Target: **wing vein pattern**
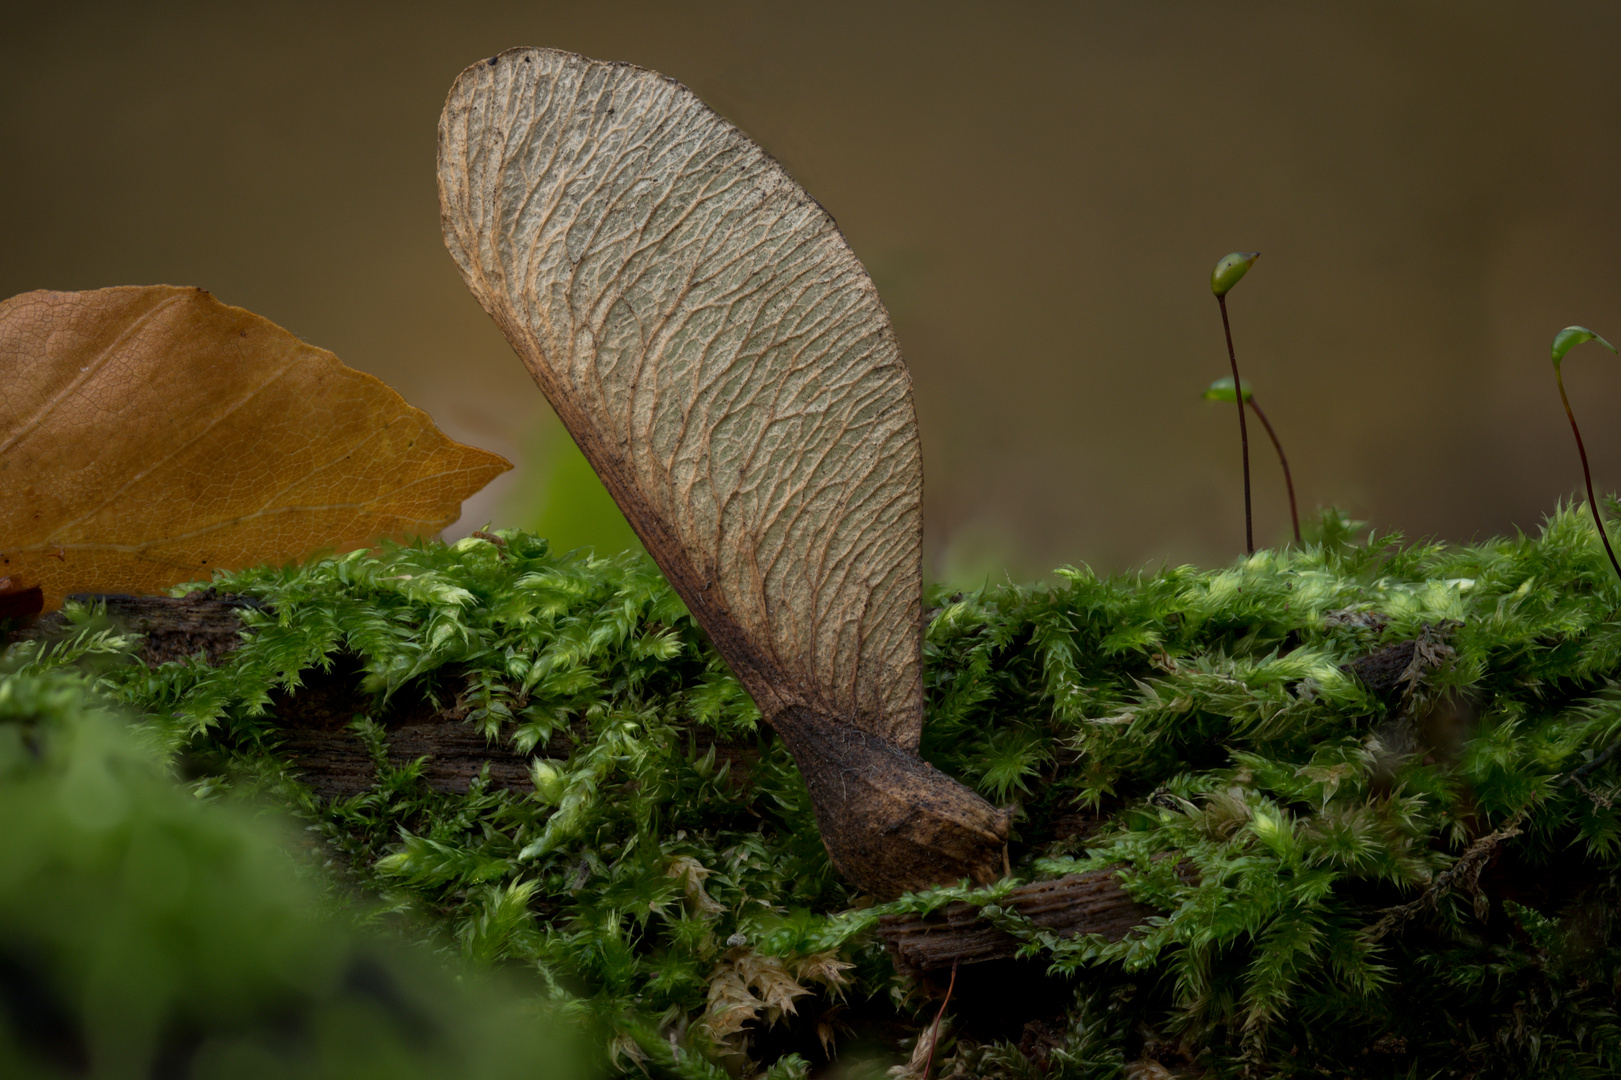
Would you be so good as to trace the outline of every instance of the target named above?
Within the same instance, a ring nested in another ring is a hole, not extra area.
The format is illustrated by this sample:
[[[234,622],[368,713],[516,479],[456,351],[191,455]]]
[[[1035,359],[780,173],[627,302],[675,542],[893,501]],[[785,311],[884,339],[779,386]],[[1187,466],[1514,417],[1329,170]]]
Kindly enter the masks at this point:
[[[451,90],[440,128],[440,187],[446,241],[472,291],[494,316],[644,541],[769,718],[797,706],[850,724],[913,751],[921,730],[920,633],[921,461],[909,380],[889,319],[869,278],[828,214],[765,152],[678,83],[649,70],[543,49],[516,49],[467,70]]]

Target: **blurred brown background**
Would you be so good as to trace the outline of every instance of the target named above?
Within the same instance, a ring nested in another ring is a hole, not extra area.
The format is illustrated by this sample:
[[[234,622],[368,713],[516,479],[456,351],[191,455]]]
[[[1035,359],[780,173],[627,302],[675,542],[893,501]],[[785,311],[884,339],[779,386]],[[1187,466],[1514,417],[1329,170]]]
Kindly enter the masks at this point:
[[[617,543],[538,390],[461,282],[440,240],[434,178],[435,122],[450,81],[467,64],[512,45],[548,45],[652,67],[680,79],[769,149],[835,216],[888,302],[914,376],[926,463],[929,573],[964,580],[1004,565],[1021,577],[1070,561],[1114,571],[1166,560],[1219,564],[1242,552],[1242,497],[1233,408],[1202,403],[1198,393],[1227,367],[1208,271],[1230,249],[1260,249],[1264,257],[1230,299],[1240,363],[1289,450],[1303,506],[1333,503],[1381,527],[1460,540],[1532,527],[1581,477],[1547,362],[1551,335],[1572,321],[1621,336],[1621,8],[1608,3],[1072,4],[530,3],[63,6],[8,12],[0,49],[0,293],[162,282],[203,285],[387,380],[455,436],[507,455],[520,466],[469,507],[460,526],[539,524],[566,542]],[[1602,486],[1621,487],[1621,363],[1592,345],[1572,355],[1567,377]],[[1258,540],[1283,540],[1288,516],[1275,460],[1264,440],[1253,446]]]

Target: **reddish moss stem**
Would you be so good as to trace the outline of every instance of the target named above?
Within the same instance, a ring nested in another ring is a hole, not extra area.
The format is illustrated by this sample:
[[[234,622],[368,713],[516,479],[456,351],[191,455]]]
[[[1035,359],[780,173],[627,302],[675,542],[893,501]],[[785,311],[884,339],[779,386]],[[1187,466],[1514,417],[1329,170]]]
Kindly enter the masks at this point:
[[[958,959],[953,959],[951,975],[946,995],[935,1018],[931,1029],[930,1044],[922,1080],[929,1080],[932,1069],[932,1061],[938,1037],[939,1026],[945,1010],[951,998],[958,967]]]
[[[1562,375],[1556,365],[1556,381],[1577,445],[1584,473],[1584,479],[1591,512],[1610,560],[1619,578],[1621,578],[1621,562],[1618,561],[1606,531],[1592,485],[1588,460],[1582,438],[1562,381]]]
[[[1241,439],[1245,502],[1247,555],[1254,555],[1250,470],[1243,392],[1236,363],[1236,357],[1231,336],[1229,319],[1224,295],[1217,295],[1221,311],[1234,384],[1234,390],[1237,401]]]
[[[1284,474],[1289,498],[1294,537],[1297,546],[1302,543],[1295,492],[1293,487],[1291,471],[1280,441],[1266,416],[1256,402],[1252,394],[1249,400],[1250,407],[1261,421],[1275,448]]]

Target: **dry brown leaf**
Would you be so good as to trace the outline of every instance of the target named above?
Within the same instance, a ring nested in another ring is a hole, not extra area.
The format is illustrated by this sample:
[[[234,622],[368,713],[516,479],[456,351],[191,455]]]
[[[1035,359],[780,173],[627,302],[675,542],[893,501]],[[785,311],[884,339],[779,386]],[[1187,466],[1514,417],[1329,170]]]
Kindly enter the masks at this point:
[[[791,976],[780,958],[757,953],[745,945],[728,950],[709,978],[708,1002],[702,1026],[717,1043],[725,1044],[739,1034],[748,1023],[757,1018],[763,1019],[766,1026],[775,1025],[783,1016],[796,1014],[795,998],[811,993]]]
[[[784,1015],[796,1014],[795,998],[811,993],[793,978],[780,958],[743,949],[734,951],[736,969],[764,1006],[764,1014],[768,1024],[774,1024]]]
[[[380,380],[351,368],[258,315],[223,304],[201,289],[155,286],[22,294],[0,303],[0,368],[7,384],[0,400],[0,573],[21,584],[42,586],[50,608],[71,591],[151,593],[225,569],[295,560],[327,548],[341,553],[386,538],[434,534],[458,517],[461,501],[511,466],[496,455],[454,442]]]
[[[633,1066],[646,1073],[644,1063],[649,1059],[646,1053],[631,1035],[622,1033],[615,1036],[609,1043],[608,1054],[610,1067],[621,1072],[629,1072],[625,1065]]]
[[[743,976],[731,964],[723,964],[710,979],[705,1014],[700,1026],[718,1043],[725,1043],[738,1033],[759,1014],[763,1004],[749,989]]]
[[[950,1045],[953,1026],[952,1017],[942,1015],[937,1022],[930,1022],[920,1032],[908,1061],[904,1064],[893,1066],[887,1070],[886,1075],[897,1080],[926,1080],[931,1064],[942,1057],[935,1052],[941,1045]]]
[[[836,998],[851,984],[844,972],[852,968],[853,964],[839,959],[836,950],[828,950],[807,956],[799,960],[796,966],[795,975],[800,982],[816,982],[822,984]]]
[[[831,1061],[837,1058],[837,1045],[839,1036],[853,1032],[850,1026],[841,1018],[847,1007],[839,1004],[830,1006],[821,1013],[815,1024],[815,1033],[825,1056]]]
[[[676,856],[666,870],[668,876],[676,878],[680,881],[687,900],[694,912],[700,916],[719,914],[725,910],[723,906],[711,898],[704,887],[703,882],[712,872],[691,856]]]

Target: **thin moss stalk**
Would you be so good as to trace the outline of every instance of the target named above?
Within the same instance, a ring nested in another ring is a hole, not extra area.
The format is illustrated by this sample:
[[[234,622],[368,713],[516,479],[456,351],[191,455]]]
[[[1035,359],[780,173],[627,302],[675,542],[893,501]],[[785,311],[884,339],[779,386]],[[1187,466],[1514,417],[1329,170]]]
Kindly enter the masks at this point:
[[[1261,422],[1273,444],[1282,468],[1289,500],[1294,539],[1297,547],[1302,541],[1296,497],[1292,479],[1292,473],[1280,440],[1264,412],[1256,402],[1252,388],[1246,386],[1244,396],[1247,404]],[[1203,395],[1206,400],[1219,401],[1230,401],[1236,398],[1233,378],[1222,378],[1213,382]]]
[[[1586,328],[1579,326],[1569,326],[1556,335],[1552,348],[1552,359],[1559,393],[1576,442],[1582,466],[1590,510],[1607,554],[1617,576],[1621,579],[1621,562],[1617,558],[1607,533],[1593,488],[1590,468],[1583,440],[1562,380],[1562,360],[1569,350],[1587,341],[1595,340],[1614,352],[1618,351],[1609,342]]]
[[[1237,365],[1225,295],[1243,277],[1259,256],[1259,252],[1234,252],[1222,258],[1212,272],[1211,286],[1220,308],[1233,379],[1235,387],[1242,387]],[[1246,551],[1249,556],[1254,554],[1252,501],[1247,432],[1244,407],[1241,401],[1238,405],[1238,415],[1241,440],[1244,486],[1246,529]]]

